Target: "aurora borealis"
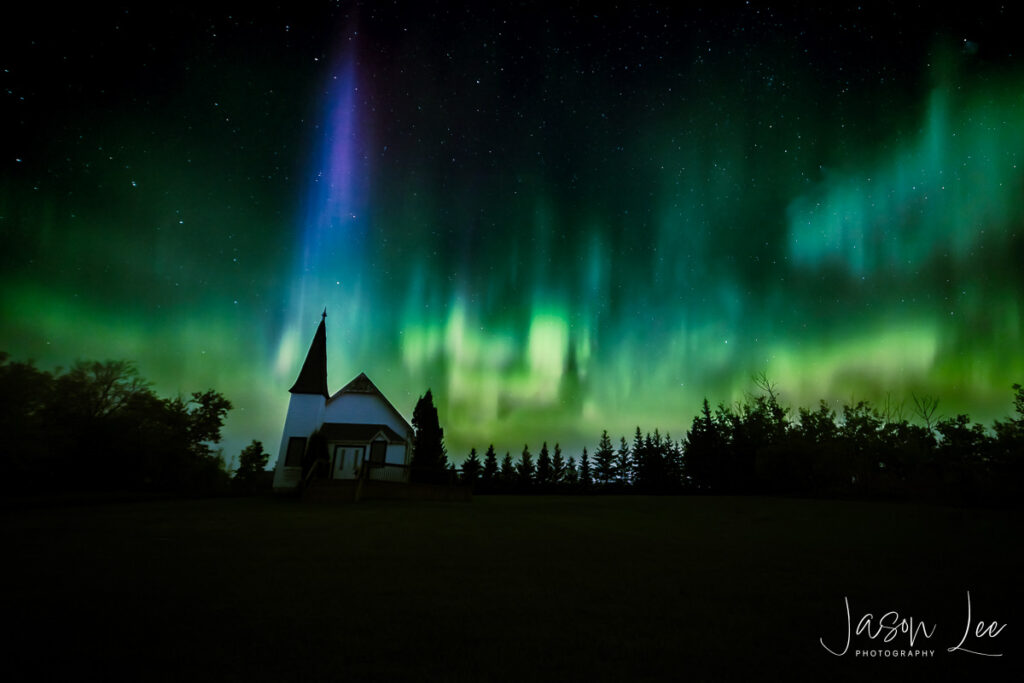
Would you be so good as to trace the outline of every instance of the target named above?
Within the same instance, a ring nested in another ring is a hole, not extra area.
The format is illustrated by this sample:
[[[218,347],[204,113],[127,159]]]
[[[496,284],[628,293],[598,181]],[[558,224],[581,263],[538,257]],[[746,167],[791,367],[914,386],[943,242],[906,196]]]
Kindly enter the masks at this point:
[[[331,391],[364,370],[408,418],[418,395],[432,388],[453,460],[493,442],[501,452],[558,441],[572,448],[595,443],[602,429],[629,436],[637,425],[682,437],[705,395],[713,402],[739,400],[764,370],[790,406],[859,399],[909,401],[912,393],[939,396],[941,412],[987,421],[1010,413],[1011,384],[1024,378],[1024,76],[1017,17],[997,6],[942,12],[890,5],[788,11],[752,1],[712,12],[654,4],[605,11],[582,4],[472,8],[440,3],[324,3],[319,9],[167,10],[157,16],[114,7],[55,18],[40,12],[4,27],[0,68],[5,126],[0,182],[0,229],[3,235],[0,348],[49,368],[81,358],[131,358],[164,395],[215,387],[235,403],[225,431],[226,455],[256,438],[276,449],[291,386],[325,305]]]

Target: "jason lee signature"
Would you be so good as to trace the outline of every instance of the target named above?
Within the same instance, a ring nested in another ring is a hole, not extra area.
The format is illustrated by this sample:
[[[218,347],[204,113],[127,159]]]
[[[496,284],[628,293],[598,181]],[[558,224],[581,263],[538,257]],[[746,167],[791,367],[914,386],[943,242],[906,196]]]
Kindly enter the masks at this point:
[[[905,637],[908,651],[920,652],[913,649],[919,639],[930,640],[938,628],[937,624],[930,625],[913,617],[904,617],[895,611],[889,611],[877,618],[871,613],[864,614],[859,620],[854,631],[848,597],[844,597],[846,617],[846,641],[841,649],[834,649],[825,643],[824,638],[819,638],[819,642],[826,651],[837,657],[845,655],[849,652],[853,636],[865,636],[876,648],[882,643],[892,647],[897,638]],[[946,652],[961,652],[969,654],[990,657],[1002,657],[1002,652],[997,652],[998,645],[993,641],[1007,626],[994,621],[973,620],[970,592],[967,591],[966,623],[962,636],[957,644],[947,648]],[[863,651],[857,650],[855,656]]]

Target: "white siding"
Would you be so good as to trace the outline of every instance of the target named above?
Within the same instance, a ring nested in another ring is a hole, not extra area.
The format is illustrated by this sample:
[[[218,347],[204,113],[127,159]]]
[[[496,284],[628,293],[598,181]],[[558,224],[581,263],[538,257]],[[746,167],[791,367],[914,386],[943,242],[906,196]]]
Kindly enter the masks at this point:
[[[301,468],[284,466],[288,442],[291,437],[309,437],[324,421],[323,417],[325,401],[324,397],[319,395],[299,394],[291,394],[288,411],[281,439],[275,471],[273,486],[275,490],[285,490],[294,489],[299,483]]]
[[[288,443],[291,437],[308,437],[325,422],[338,423],[387,425],[403,438],[411,439],[412,435],[403,419],[396,414],[381,397],[374,394],[349,393],[340,395],[327,405],[323,397],[318,395],[296,394],[291,395],[275,468],[274,489],[278,491],[294,490],[300,483],[301,467],[284,467]],[[384,460],[390,464],[409,465],[409,452],[405,444],[388,444]]]
[[[324,422],[373,424],[382,424],[391,427],[396,433],[405,438],[411,437],[404,423],[386,404],[380,397],[374,394],[360,394],[352,393],[339,396],[331,401],[326,407],[323,418]]]
[[[388,463],[400,465],[406,465],[406,446],[403,444],[388,444],[385,460]]]

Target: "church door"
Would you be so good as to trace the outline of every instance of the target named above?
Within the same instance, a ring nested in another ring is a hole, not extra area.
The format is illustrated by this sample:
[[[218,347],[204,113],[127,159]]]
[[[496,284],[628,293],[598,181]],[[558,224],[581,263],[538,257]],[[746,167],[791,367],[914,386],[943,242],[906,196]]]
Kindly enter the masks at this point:
[[[344,446],[335,446],[334,453],[333,478],[338,479],[355,479],[358,475],[358,469],[362,463],[364,447]]]

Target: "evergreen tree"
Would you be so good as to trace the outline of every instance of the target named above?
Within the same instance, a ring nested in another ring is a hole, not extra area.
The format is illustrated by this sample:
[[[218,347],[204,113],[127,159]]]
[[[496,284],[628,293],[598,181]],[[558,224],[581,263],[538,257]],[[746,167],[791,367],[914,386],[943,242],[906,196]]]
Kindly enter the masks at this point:
[[[528,490],[533,484],[535,480],[535,466],[532,459],[532,455],[528,449],[528,445],[524,444],[524,448],[519,461],[516,465],[516,474],[517,484],[524,490]]]
[[[1014,392],[1014,406],[1017,417],[1010,417],[1005,421],[995,421],[994,425],[995,439],[990,448],[992,454],[988,477],[995,500],[999,500],[1006,503],[1021,503],[1021,482],[1024,482],[1024,386],[1016,382],[1012,387]]]
[[[656,428],[653,438],[649,433],[645,438],[641,454],[637,459],[636,487],[640,490],[647,493],[656,493],[661,492],[665,489],[664,458],[663,454],[664,444],[660,434]]]
[[[637,426],[634,437],[632,449],[633,467],[633,474],[636,475],[636,471],[639,467],[644,453],[644,440],[639,426]]]
[[[514,486],[516,479],[516,469],[509,451],[507,451],[502,461],[499,473],[499,479],[502,489],[506,490]]]
[[[244,492],[251,492],[257,487],[269,461],[269,454],[264,451],[262,443],[258,440],[254,440],[240,452],[239,465],[234,475],[233,482],[234,487]]]
[[[702,404],[702,412],[694,418],[691,428],[685,437],[684,462],[684,474],[688,485],[697,490],[705,490],[718,491],[722,485],[721,462],[724,439],[720,431],[716,417],[712,415],[707,397]]]
[[[559,444],[557,442],[554,447],[554,454],[552,460],[552,464],[551,468],[552,472],[551,479],[553,484],[557,486],[562,483],[565,475],[566,468],[566,464],[563,458]]]
[[[1011,386],[1014,392],[1014,406],[1017,417],[1009,417],[1004,421],[996,420],[993,427],[998,444],[997,450],[1000,460],[1019,458],[1024,458],[1024,386],[1016,383]]]
[[[567,462],[566,462],[562,477],[562,480],[566,487],[573,487],[577,485],[578,481],[578,474],[575,460],[571,455]]]
[[[595,481],[605,484],[609,483],[613,479],[614,471],[614,459],[615,455],[612,443],[607,430],[603,430],[598,449],[593,456],[593,474]]]
[[[536,468],[536,482],[539,488],[544,489],[551,485],[552,481],[552,464],[547,445],[545,440],[538,456]]]
[[[631,451],[623,435],[620,439],[620,446],[615,456],[614,465],[614,471],[616,480],[624,485],[630,484],[632,480],[632,464]]]
[[[498,479],[498,463],[493,444],[491,444],[486,452],[480,479],[480,487],[482,491],[487,491],[491,490],[496,486]]]
[[[467,459],[462,463],[462,478],[464,483],[471,485],[475,485],[480,477],[481,471],[481,464],[476,452],[476,448],[471,448],[471,452]]]
[[[584,447],[580,462],[578,473],[578,482],[580,487],[585,490],[589,488],[592,482],[591,470],[589,458],[586,447]]]
[[[438,413],[433,401],[432,392],[428,389],[425,395],[419,399],[414,409],[412,423],[414,430],[414,438],[412,464],[414,481],[444,481],[447,477],[448,464],[446,451],[443,441],[443,431],[439,424]]]
[[[642,488],[642,483],[645,476],[645,464],[650,443],[649,435],[646,442],[641,433],[639,425],[637,427],[635,433],[631,450],[631,455],[630,472],[632,476],[632,484],[637,489]]]
[[[672,440],[670,435],[666,434],[664,445],[664,469],[666,490],[673,492],[678,492],[682,486],[682,468],[681,443],[677,443]]]

